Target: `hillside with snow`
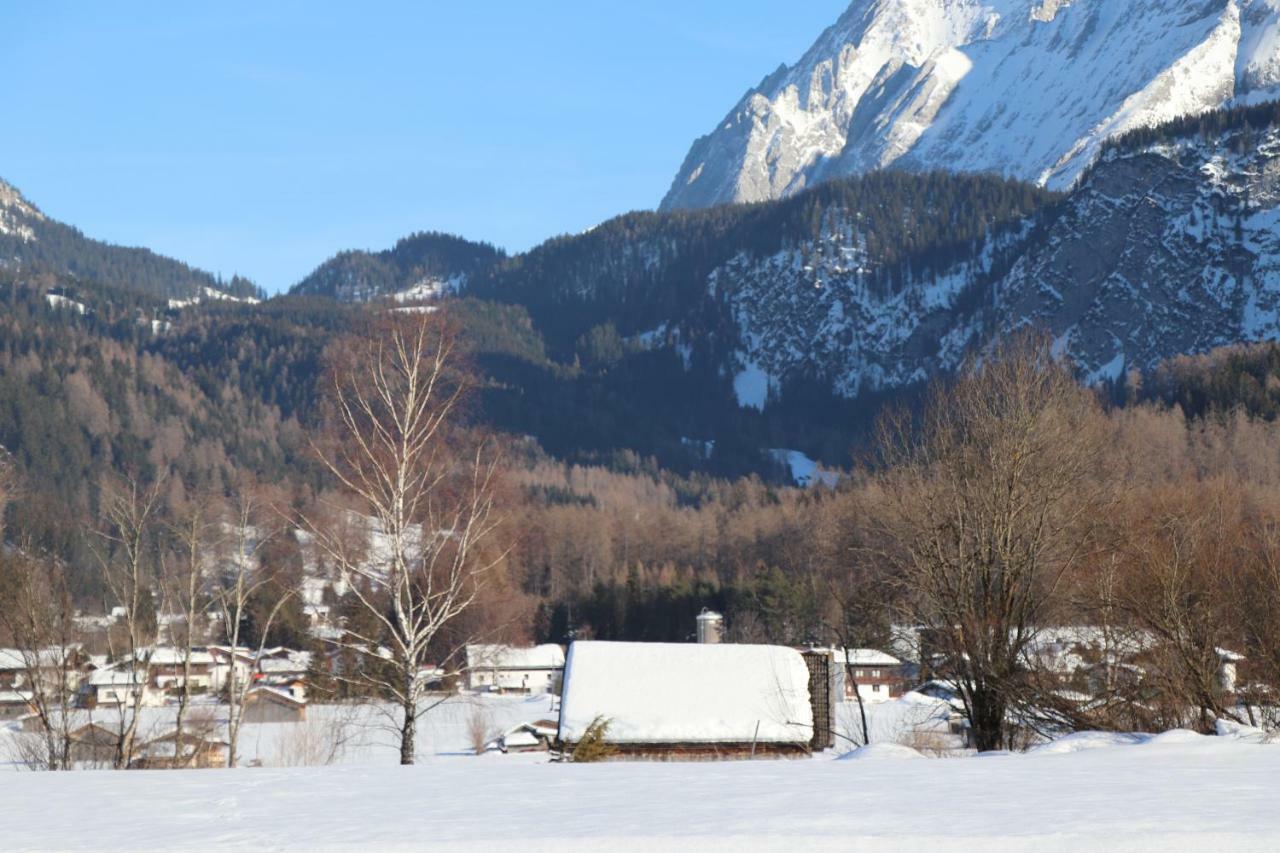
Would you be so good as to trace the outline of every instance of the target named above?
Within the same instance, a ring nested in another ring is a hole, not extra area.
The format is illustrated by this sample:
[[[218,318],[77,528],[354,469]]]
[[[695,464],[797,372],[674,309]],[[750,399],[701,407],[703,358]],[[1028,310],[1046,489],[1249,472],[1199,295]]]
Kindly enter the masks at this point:
[[[266,296],[253,283],[237,276],[226,282],[209,273],[146,249],[114,245],[87,237],[77,229],[47,216],[10,184],[0,180],[0,268],[13,268],[21,275],[49,273],[98,290],[113,291],[171,300],[186,304],[212,299],[223,300],[256,301]]]
[[[943,268],[920,269],[887,291],[867,283],[874,266],[857,210],[830,208],[819,237],[790,243],[772,254],[741,252],[711,272],[706,283],[713,296],[729,307],[738,335],[732,370],[740,405],[765,406],[765,389],[816,376],[843,396],[904,387],[957,368],[966,356],[1016,329],[1032,328],[1051,333],[1059,351],[1073,357],[1086,381],[1115,380],[1129,370],[1147,371],[1166,359],[1236,343],[1280,340],[1280,126],[1273,120],[1274,106],[1264,105],[1109,145],[1071,193],[1016,229],[994,230],[966,256]]]
[[[788,196],[825,179],[890,167],[997,172],[1057,189],[1068,188],[1093,161],[1105,140],[1129,130],[1235,103],[1259,101],[1280,91],[1280,4],[1273,0],[856,0],[795,65],[781,67],[748,93],[710,133],[695,142],[661,206],[666,209],[704,207],[720,203],[761,201]]]
[[[375,252],[357,250],[342,252],[326,261],[290,290],[295,295],[327,297],[350,303],[361,303],[390,296],[400,303],[430,301],[459,291],[470,279],[485,273],[504,259],[505,253],[488,244],[472,242],[450,235],[433,232],[415,234],[400,240],[391,249]]]

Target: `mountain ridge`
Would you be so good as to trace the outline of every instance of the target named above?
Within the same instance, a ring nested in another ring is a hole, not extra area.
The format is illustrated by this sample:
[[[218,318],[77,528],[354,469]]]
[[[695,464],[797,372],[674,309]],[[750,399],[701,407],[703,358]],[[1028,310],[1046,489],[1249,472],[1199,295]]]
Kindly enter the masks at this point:
[[[795,64],[781,67],[743,97],[713,131],[694,142],[660,207],[665,210],[784,197],[826,179],[888,167],[996,172],[1062,190],[1073,184],[1108,138],[1128,130],[1245,101],[1263,100],[1280,92],[1280,2],[1266,0],[856,0]]]
[[[76,228],[49,217],[12,185],[0,178],[0,265],[16,266],[34,273],[45,272],[71,277],[81,285],[126,290],[148,297],[188,304],[208,298],[262,299],[266,296],[255,284],[237,275],[227,282],[212,274],[146,248],[120,246],[88,237]]]

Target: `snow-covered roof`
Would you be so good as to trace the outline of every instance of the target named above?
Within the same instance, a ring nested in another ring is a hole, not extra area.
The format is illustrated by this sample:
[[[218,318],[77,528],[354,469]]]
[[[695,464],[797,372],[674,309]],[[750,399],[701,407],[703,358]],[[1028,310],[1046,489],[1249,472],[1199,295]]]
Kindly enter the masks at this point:
[[[130,669],[107,668],[94,671],[89,676],[88,683],[92,686],[127,685],[143,685],[146,681],[146,675],[140,671],[135,675]]]
[[[73,655],[81,648],[77,645],[72,645],[64,649],[54,646],[28,651],[12,648],[0,648],[0,670],[23,670],[28,668],[29,664],[41,668],[51,668],[61,666],[65,656]]]
[[[466,660],[468,669],[509,669],[516,670],[539,669],[559,669],[565,666],[565,655],[560,646],[553,644],[545,644],[529,648],[500,645],[475,644],[466,646]]]
[[[290,705],[300,707],[307,705],[306,699],[301,699],[285,690],[279,689],[269,686],[257,686],[248,691],[247,696],[261,697],[270,699]]]
[[[233,649],[229,646],[210,646],[208,650],[211,655],[220,662],[225,662],[231,658],[233,654]],[[256,650],[247,647],[241,646],[234,649],[234,656],[242,662],[251,663],[256,655]]]
[[[139,650],[136,654],[136,659],[158,666],[182,666],[186,655],[186,650],[173,647],[157,647],[149,650]],[[191,653],[191,663],[196,666],[205,665],[211,665],[214,661],[213,656],[207,651],[193,649]]]
[[[310,667],[311,655],[307,652],[290,652],[287,657],[279,657],[265,658],[259,661],[259,670],[264,674],[284,674],[304,672]]]
[[[891,655],[876,649],[861,648],[855,649],[835,650],[835,661],[837,665],[870,666],[892,667],[901,665],[902,661]]]
[[[608,720],[607,740],[616,743],[804,743],[811,739],[813,722],[808,689],[808,670],[800,653],[790,648],[767,646],[576,642],[571,646],[566,666],[559,734],[562,740],[575,743],[598,717]]]
[[[504,734],[496,741],[490,744],[490,748],[496,745],[506,748],[521,747],[534,747],[539,746],[541,742],[538,736],[528,729],[519,727]]]
[[[17,690],[0,690],[0,705],[26,704],[30,703],[33,698],[33,694],[29,691]]]

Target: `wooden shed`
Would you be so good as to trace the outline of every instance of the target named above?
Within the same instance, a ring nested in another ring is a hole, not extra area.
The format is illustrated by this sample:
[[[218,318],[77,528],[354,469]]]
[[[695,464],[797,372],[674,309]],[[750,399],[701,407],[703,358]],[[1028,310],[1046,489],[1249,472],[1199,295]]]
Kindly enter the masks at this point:
[[[129,766],[136,769],[212,768],[226,766],[230,744],[218,738],[191,732],[183,732],[180,739],[176,730],[167,734],[149,741],[137,750],[137,756]]]
[[[258,687],[249,691],[245,698],[244,723],[294,723],[306,721],[307,702],[285,691],[269,687]]]

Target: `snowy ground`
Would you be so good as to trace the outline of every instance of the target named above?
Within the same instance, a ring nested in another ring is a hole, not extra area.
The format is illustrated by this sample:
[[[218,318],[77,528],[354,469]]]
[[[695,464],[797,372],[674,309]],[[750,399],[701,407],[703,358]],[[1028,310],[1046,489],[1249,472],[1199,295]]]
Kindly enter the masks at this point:
[[[246,724],[242,729],[239,746],[242,765],[270,768],[322,764],[350,765],[387,763],[398,759],[397,733],[398,713],[393,707],[314,705],[308,708],[307,721],[299,724]],[[467,695],[453,696],[428,711],[420,720],[417,746],[419,759],[472,753],[472,727],[480,727],[490,739],[521,723],[557,718],[558,699],[549,696]],[[173,730],[174,708],[144,708],[138,726],[138,740],[144,742]],[[0,769],[15,768],[14,760],[20,753],[13,740],[22,736],[0,726]],[[209,713],[225,724],[226,706],[196,706],[188,717],[188,728],[201,728],[200,718]],[[84,712],[77,712],[76,725],[94,721],[113,729],[119,725],[118,712],[101,708],[92,719]]]
[[[1280,850],[1280,747],[1174,733],[1144,743],[1122,746],[1115,737],[1085,737],[1038,753],[924,760],[902,747],[871,748],[862,760],[810,760],[731,763],[552,765],[539,756],[437,757],[410,769],[385,764],[306,769],[0,774],[0,817],[6,850],[102,849],[179,850],[243,847],[274,849],[518,849],[522,851],[789,850]]]

